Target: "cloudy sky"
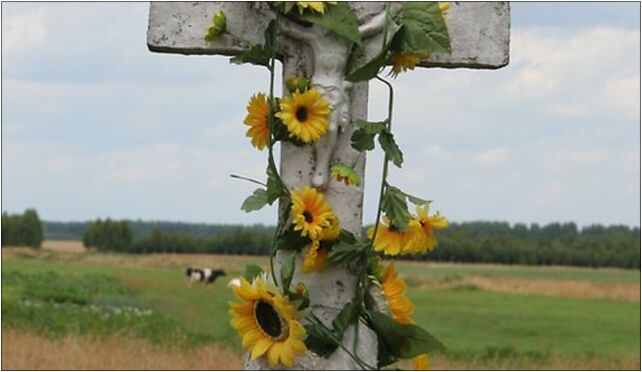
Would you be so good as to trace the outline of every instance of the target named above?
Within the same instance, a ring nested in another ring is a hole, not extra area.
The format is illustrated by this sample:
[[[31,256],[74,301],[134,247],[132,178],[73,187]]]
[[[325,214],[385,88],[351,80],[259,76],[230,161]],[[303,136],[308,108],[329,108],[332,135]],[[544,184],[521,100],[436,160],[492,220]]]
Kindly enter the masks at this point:
[[[148,3],[2,3],[2,210],[17,211],[33,206],[47,220],[82,220],[100,217],[153,219],[227,223],[274,223],[274,208],[247,215],[238,208],[253,186],[227,177],[231,172],[262,178],[265,154],[252,149],[244,136],[243,116],[248,96],[267,89],[267,76],[263,68],[231,65],[225,57],[189,57],[149,53],[145,45]],[[511,65],[497,71],[423,69],[396,79],[397,99],[395,110],[397,140],[405,151],[405,169],[391,173],[393,183],[412,193],[427,196],[441,212],[454,221],[487,220],[546,223],[556,221],[574,221],[579,224],[606,223],[640,224],[640,11],[638,3],[512,3]],[[373,219],[381,155],[368,157],[365,215],[368,222]],[[371,84],[370,119],[383,118],[386,97],[384,88]]]

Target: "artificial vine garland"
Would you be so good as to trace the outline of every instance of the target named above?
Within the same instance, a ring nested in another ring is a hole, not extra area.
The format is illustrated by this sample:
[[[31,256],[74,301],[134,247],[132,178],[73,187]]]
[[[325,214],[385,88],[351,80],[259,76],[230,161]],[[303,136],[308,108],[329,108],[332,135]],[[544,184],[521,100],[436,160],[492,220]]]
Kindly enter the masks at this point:
[[[388,118],[379,122],[356,120],[353,124],[356,128],[351,138],[352,147],[359,152],[375,149],[375,137],[385,153],[376,222],[367,232],[368,240],[360,240],[351,233],[341,228],[341,223],[320,191],[310,186],[290,190],[281,179],[275,163],[273,149],[278,141],[287,141],[298,146],[306,146],[316,142],[326,134],[331,111],[329,103],[308,77],[291,77],[285,82],[290,94],[280,98],[274,97],[275,63],[278,23],[282,16],[301,24],[317,24],[354,43],[353,53],[359,50],[360,40],[356,15],[347,3],[327,2],[277,2],[270,5],[276,15],[265,31],[265,44],[253,45],[244,53],[231,59],[236,63],[251,63],[267,67],[270,73],[270,93],[256,93],[249,101],[244,124],[248,126],[246,134],[255,148],[268,150],[267,183],[236,176],[263,185],[243,202],[242,209],[248,213],[280,199],[288,205],[282,211],[271,245],[269,272],[255,265],[249,265],[234,292],[240,302],[230,303],[231,324],[238,332],[252,359],[265,358],[270,366],[292,366],[295,358],[309,350],[325,358],[341,347],[363,369],[378,369],[402,359],[413,358],[416,369],[428,369],[428,353],[444,346],[412,320],[413,305],[406,296],[406,283],[398,276],[394,261],[383,267],[379,255],[393,256],[426,253],[438,245],[433,230],[447,227],[448,221],[438,214],[429,215],[430,202],[401,191],[387,181],[389,162],[401,168],[404,157],[391,132],[394,86],[379,74],[390,64],[392,77],[412,69],[432,52],[450,52],[450,40],[444,19],[448,6],[443,2],[407,2],[400,11],[392,15],[390,3],[386,7],[386,19],[382,49],[378,55],[361,67],[346,74],[345,80],[355,82],[376,79],[389,88]],[[355,298],[342,309],[329,329],[309,309],[309,294],[301,282],[292,287],[296,253],[308,247],[301,269],[303,273],[324,271],[328,266],[344,265],[359,279]],[[341,344],[344,330],[360,320],[378,334],[378,366],[368,365]],[[331,176],[349,186],[359,186],[362,180],[350,164],[332,164]],[[226,18],[224,12],[218,12],[204,39],[211,42],[226,32]],[[273,259],[278,249],[292,252],[277,274],[274,269]],[[408,211],[408,201],[416,206],[415,216]]]

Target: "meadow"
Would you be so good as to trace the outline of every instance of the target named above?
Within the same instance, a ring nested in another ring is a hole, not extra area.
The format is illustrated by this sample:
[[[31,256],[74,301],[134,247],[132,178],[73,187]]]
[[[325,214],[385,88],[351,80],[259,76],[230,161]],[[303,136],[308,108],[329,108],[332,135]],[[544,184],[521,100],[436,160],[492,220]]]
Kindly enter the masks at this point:
[[[44,249],[2,248],[2,369],[234,369],[242,367],[242,352],[236,333],[228,324],[227,303],[233,296],[226,286],[227,280],[241,273],[246,263],[266,264],[266,257],[193,254],[114,254],[85,251],[78,242],[44,241]],[[446,351],[433,357],[433,369],[640,369],[640,270],[401,262],[398,266],[409,287],[409,296],[416,305],[415,319],[446,345]],[[190,264],[226,269],[229,276],[209,286],[186,286],[184,270]]]

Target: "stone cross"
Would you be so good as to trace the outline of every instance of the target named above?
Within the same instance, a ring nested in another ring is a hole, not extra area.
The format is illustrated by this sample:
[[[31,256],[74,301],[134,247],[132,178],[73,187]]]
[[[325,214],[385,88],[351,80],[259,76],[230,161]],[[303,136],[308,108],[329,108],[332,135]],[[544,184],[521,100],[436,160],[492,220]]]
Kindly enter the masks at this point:
[[[366,155],[353,150],[350,142],[353,120],[367,118],[368,82],[351,83],[344,81],[345,72],[361,66],[379,53],[381,47],[385,2],[355,2],[350,4],[356,12],[363,41],[363,52],[347,66],[351,44],[317,25],[308,28],[282,21],[278,33],[278,57],[283,65],[283,80],[293,76],[310,76],[314,87],[320,90],[332,109],[328,133],[313,145],[298,147],[286,142],[281,142],[280,170],[282,179],[289,188],[312,185],[322,190],[339,219],[342,227],[357,235],[361,233],[362,221],[363,181],[360,187],[349,186],[328,177],[330,165],[336,162],[344,164],[356,164],[355,169],[363,179]],[[255,44],[264,44],[263,32],[272,18],[268,6],[252,2],[151,2],[146,43],[152,52],[231,56],[239,54]],[[445,17],[453,47],[451,53],[435,53],[419,64],[423,67],[496,69],[509,64],[509,48],[510,10],[508,2],[454,2]],[[332,267],[321,273],[296,273],[292,283],[303,282],[309,290],[312,311],[329,326],[343,306],[355,296],[356,279],[343,267]],[[345,332],[343,344],[369,365],[377,366],[377,336],[363,324],[351,327]],[[321,358],[309,352],[297,360],[294,369],[334,370],[360,369],[340,347],[328,358]],[[205,42],[204,37],[215,13],[222,11],[227,15],[227,32],[213,42]],[[246,363],[247,369],[266,369],[266,364],[260,361]],[[284,258],[276,254],[276,273]],[[297,258],[297,268],[301,267],[303,254]]]

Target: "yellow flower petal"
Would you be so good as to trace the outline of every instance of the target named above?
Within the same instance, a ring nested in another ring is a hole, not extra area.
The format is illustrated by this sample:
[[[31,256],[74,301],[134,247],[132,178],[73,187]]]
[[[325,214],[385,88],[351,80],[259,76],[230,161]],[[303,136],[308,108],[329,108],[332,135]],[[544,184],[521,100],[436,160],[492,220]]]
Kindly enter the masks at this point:
[[[253,146],[261,150],[268,146],[270,133],[268,124],[269,108],[268,102],[265,94],[261,93],[258,93],[251,97],[250,101],[247,106],[247,115],[242,123],[249,126],[245,136],[250,138]]]
[[[393,65],[391,73],[392,77],[397,77],[401,72],[405,72],[409,70],[414,70],[415,66],[423,59],[428,58],[429,55],[425,53],[396,52],[392,54],[392,63]]]
[[[281,355],[282,344],[280,343],[276,343],[272,345],[267,354],[268,362],[270,366],[271,367],[275,367],[279,362]]]
[[[411,316],[414,310],[412,303],[405,295],[406,289],[406,283],[398,276],[395,263],[391,262],[386,268],[383,275],[383,279],[381,283],[381,288],[385,296],[394,320],[403,324],[409,324],[413,323]]]
[[[422,354],[412,359],[415,371],[416,370],[428,370],[430,369],[429,362],[429,358],[427,354]]]
[[[331,208],[325,201],[324,196],[315,189],[310,187],[304,187],[306,188],[293,190],[291,194],[292,198],[291,214],[293,218],[295,231],[301,231],[301,236],[306,236],[312,240],[318,240],[325,229],[331,226],[333,219],[337,219]]]
[[[244,334],[242,338],[242,343],[243,347],[248,348],[254,346],[263,336],[263,335],[260,330],[256,329],[253,329]]]
[[[252,349],[251,354],[251,359],[253,360],[261,356],[268,351],[268,350],[273,344],[269,339],[265,338],[261,339],[260,339]]]
[[[329,104],[317,89],[312,88],[304,92],[295,91],[292,95],[284,97],[280,102],[280,111],[274,115],[282,120],[283,124],[287,126],[290,137],[294,137],[306,143],[316,142],[326,133],[328,125],[328,119],[330,112]]]
[[[250,353],[252,360],[263,356],[268,359],[268,363],[273,367],[280,363],[291,367],[295,355],[303,355],[306,351],[303,341],[305,334],[305,329],[296,318],[297,311],[286,296],[282,295],[279,291],[267,284],[259,276],[251,283],[242,278],[240,287],[232,288],[241,302],[240,303],[230,302],[229,312],[231,316],[230,324],[237,330],[242,340],[242,344]]]
[[[319,13],[324,13],[325,11],[326,4],[330,5],[334,5],[337,3],[334,1],[329,1],[325,2],[321,1],[316,2],[312,1],[307,2],[309,1],[304,2],[300,1],[301,2],[296,2],[297,7],[298,7],[301,14],[302,14],[304,10],[310,8],[310,9]]]

